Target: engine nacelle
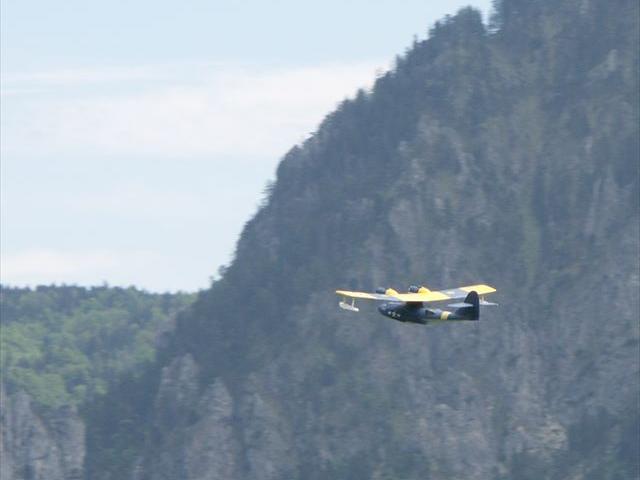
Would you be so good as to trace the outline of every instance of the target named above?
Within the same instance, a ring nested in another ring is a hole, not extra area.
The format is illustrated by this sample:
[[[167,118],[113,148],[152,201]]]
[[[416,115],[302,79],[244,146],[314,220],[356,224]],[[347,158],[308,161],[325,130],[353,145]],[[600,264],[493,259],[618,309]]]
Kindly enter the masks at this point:
[[[395,290],[391,288],[384,288],[380,287],[375,290],[376,293],[381,294],[392,296],[398,295],[398,292]]]

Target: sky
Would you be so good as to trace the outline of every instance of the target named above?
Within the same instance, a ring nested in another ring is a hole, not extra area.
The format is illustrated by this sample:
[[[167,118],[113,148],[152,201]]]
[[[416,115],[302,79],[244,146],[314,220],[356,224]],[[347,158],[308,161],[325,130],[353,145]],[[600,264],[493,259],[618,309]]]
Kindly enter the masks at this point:
[[[318,3],[295,0],[193,0],[186,2],[151,1],[1,0],[0,51],[0,282],[14,286],[57,284],[135,286],[156,292],[205,289],[221,267],[230,263],[242,226],[255,214],[280,159],[291,147],[309,137],[324,117],[359,88],[369,88],[378,75],[391,67],[394,57],[407,49],[415,38],[424,39],[434,22],[470,3],[488,14],[491,1],[425,0],[326,0]]]

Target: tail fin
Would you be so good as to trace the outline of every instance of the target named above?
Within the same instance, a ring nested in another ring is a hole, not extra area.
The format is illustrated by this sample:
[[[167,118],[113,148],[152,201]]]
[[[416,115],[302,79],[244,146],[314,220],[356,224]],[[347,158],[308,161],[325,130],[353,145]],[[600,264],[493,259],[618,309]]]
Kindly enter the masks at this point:
[[[477,291],[472,291],[464,298],[464,303],[472,305],[470,306],[462,307],[455,310],[454,315],[462,319],[469,320],[479,320],[479,297]]]

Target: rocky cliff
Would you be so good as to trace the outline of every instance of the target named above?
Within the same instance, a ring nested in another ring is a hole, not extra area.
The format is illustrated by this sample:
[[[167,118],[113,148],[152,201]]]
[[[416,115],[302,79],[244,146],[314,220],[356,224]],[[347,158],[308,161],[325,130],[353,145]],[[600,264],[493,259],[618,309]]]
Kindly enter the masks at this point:
[[[43,416],[34,409],[30,396],[23,392],[18,392],[8,397],[3,388],[0,392],[0,457],[2,461],[0,480],[79,480],[83,478],[85,450],[85,429],[84,424],[75,408],[67,406]]]

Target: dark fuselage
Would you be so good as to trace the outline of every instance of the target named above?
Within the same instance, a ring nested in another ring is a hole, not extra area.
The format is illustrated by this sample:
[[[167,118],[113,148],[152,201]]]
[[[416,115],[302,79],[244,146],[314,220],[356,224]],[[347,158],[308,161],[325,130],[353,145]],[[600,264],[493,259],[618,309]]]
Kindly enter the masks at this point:
[[[426,324],[434,322],[467,320],[472,321],[479,319],[471,315],[461,315],[458,311],[454,312],[438,309],[431,309],[427,308],[421,303],[390,302],[381,304],[377,310],[383,315],[401,322],[421,324]]]

